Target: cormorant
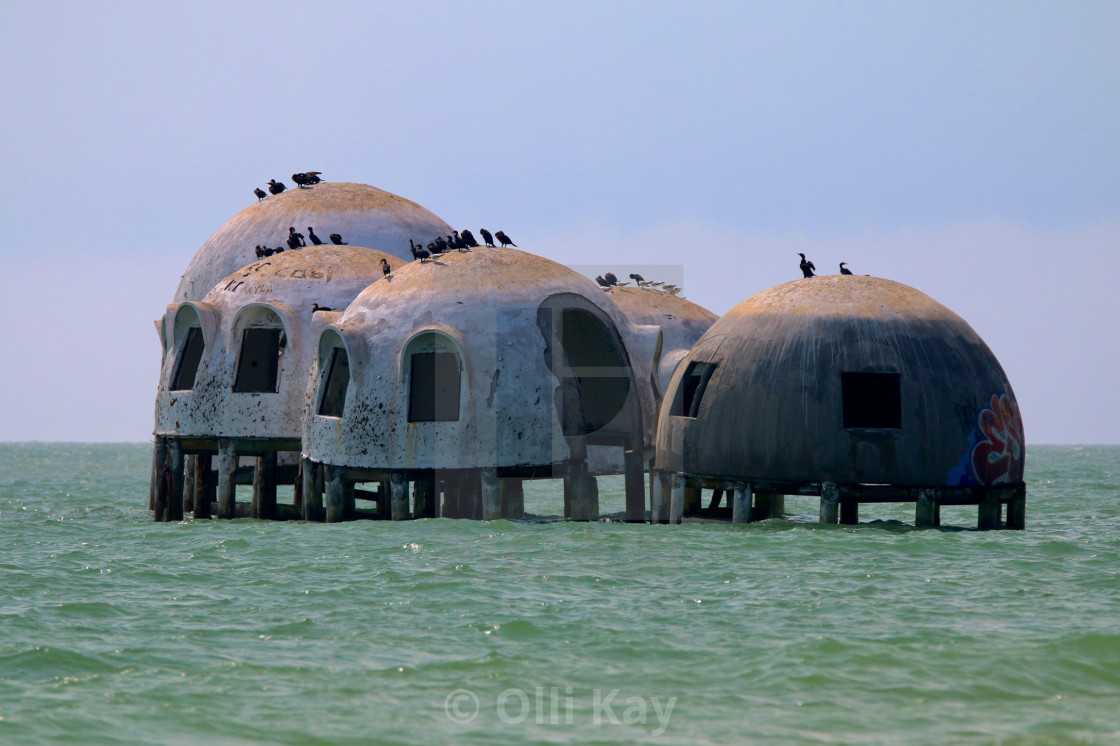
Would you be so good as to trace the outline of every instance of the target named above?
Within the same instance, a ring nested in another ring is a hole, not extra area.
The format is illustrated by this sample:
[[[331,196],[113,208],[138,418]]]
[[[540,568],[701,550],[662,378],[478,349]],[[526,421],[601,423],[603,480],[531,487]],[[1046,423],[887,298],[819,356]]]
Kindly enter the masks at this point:
[[[617,276],[610,272],[604,273],[604,278],[610,286],[614,286],[618,284]]]
[[[262,247],[262,252],[264,257],[272,256],[275,252],[275,250],[269,247],[265,246],[266,247]]]
[[[853,274],[850,270],[846,268],[846,262],[841,262],[839,266],[841,275],[851,275]]]
[[[258,200],[259,201],[265,199],[268,195],[262,190],[258,187],[254,188],[254,193]]]
[[[313,229],[310,225],[308,228],[308,237],[314,245],[322,245],[323,243],[319,237],[315,234]]]
[[[336,233],[333,233],[328,236],[334,245],[349,245],[343,241],[341,235]]]
[[[427,249],[413,243],[410,238],[410,248],[414,259],[419,259],[422,263],[432,255]]]
[[[449,248],[445,239],[441,236],[437,236],[434,241],[435,247],[435,251],[432,253],[440,254],[444,253]]]
[[[301,188],[307,187],[307,185],[319,183],[321,180],[318,175],[322,172],[317,172],[311,171],[292,174],[292,180]]]
[[[471,248],[480,246],[469,229],[464,229],[460,234],[467,246]]]
[[[480,228],[480,234],[484,240],[485,246],[490,247],[495,247],[493,237],[489,231],[484,228]]]
[[[284,184],[273,179],[270,179],[269,184],[269,192],[274,195],[277,195],[283,192],[286,188]]]
[[[258,259],[265,257],[264,249],[258,244],[255,248],[255,252]]]
[[[469,246],[457,230],[453,231],[454,237],[451,242],[453,247],[461,252],[468,249]]]
[[[330,312],[334,309],[327,307],[320,307],[317,303],[313,303],[313,308],[312,313],[323,311],[324,312]]]
[[[804,278],[815,277],[814,272],[815,268],[814,264],[806,259],[805,254],[798,252],[798,254],[801,258],[800,265],[800,269],[802,270]]]
[[[601,276],[596,276],[595,281],[601,286],[605,288],[611,287],[611,283],[610,283]]]
[[[303,234],[296,232],[294,227],[289,227],[289,234],[286,242],[289,248],[294,250],[303,247],[305,244]]]
[[[503,232],[500,230],[494,234],[497,239],[501,242],[503,248],[508,245],[516,247],[518,246]]]
[[[633,279],[640,285],[645,281],[643,277],[639,274],[635,273],[632,273],[628,276]]]
[[[383,276],[388,277],[391,272],[391,268],[389,264],[383,256],[380,260],[380,263],[383,274]]]

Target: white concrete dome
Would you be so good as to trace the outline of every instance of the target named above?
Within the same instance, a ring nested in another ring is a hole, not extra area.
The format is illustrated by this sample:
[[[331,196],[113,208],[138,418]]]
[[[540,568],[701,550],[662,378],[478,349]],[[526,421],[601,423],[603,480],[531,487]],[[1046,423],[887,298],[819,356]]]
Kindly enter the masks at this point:
[[[648,382],[660,330],[634,327],[598,287],[577,272],[542,257],[514,249],[480,248],[467,252],[452,251],[426,262],[411,262],[385,282],[368,287],[320,338],[319,370],[312,382],[305,448],[313,460],[371,469],[507,468],[540,466],[585,459],[587,443],[639,442],[639,447],[652,447],[653,397]],[[348,365],[347,386],[330,405],[333,361],[344,359]]]
[[[379,251],[356,247],[326,245],[285,252],[255,262],[222,279],[201,301],[170,305],[163,321],[165,356],[156,405],[156,433],[203,437],[249,437],[299,439],[308,368],[317,348],[318,332],[369,285],[383,279],[382,257],[395,269],[406,262]],[[336,312],[313,312],[314,303]]]
[[[330,243],[329,235],[337,232],[349,246],[370,248],[410,261],[409,239],[425,244],[437,236],[451,234],[451,228],[435,214],[414,202],[369,185],[343,182],[324,182],[305,189],[293,188],[250,205],[232,218],[206,241],[189,264],[174,295],[174,302],[200,300],[224,277],[256,261],[255,246],[285,247],[290,226],[306,236],[310,225],[323,242]]]

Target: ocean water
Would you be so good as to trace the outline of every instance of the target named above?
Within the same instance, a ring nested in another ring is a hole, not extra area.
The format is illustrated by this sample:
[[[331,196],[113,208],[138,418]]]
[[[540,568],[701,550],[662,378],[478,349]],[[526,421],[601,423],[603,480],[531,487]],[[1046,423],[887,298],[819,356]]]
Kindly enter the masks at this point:
[[[1025,744],[1120,743],[1120,447],[1032,447],[1028,455],[1026,532],[911,528],[912,506],[864,506],[859,527],[817,525],[815,500],[788,498],[793,518],[743,526],[432,520],[398,523],[365,521],[334,525],[236,520],[155,524],[147,510],[149,445],[0,444],[0,744],[205,744],[536,743],[980,743]],[[535,483],[526,491],[529,511],[559,512],[560,483]],[[604,511],[623,508],[622,481],[603,479]],[[975,526],[975,508],[945,508],[944,522]]]

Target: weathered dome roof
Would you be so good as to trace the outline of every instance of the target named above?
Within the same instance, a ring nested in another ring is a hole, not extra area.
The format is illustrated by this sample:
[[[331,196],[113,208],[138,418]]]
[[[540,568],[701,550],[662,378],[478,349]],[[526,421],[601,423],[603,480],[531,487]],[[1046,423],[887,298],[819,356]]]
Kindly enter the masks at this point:
[[[349,246],[375,249],[410,261],[409,239],[427,244],[434,236],[451,234],[451,229],[438,216],[414,202],[369,185],[340,182],[324,182],[305,189],[293,188],[250,205],[227,222],[205,242],[190,263],[179,284],[173,301],[199,300],[223,278],[256,260],[255,246],[284,247],[291,226],[306,236],[308,226],[312,226],[321,240],[328,242],[330,233],[338,233]]]
[[[361,247],[322,245],[287,251],[256,261],[224,278],[205,296],[205,301],[219,307],[244,305],[255,302],[280,302],[309,313],[314,304],[341,312],[366,288],[384,277],[380,262],[383,257],[394,271],[404,265],[405,261],[387,253]]]
[[[450,251],[423,262],[413,261],[393,274],[391,282],[372,286],[355,299],[340,321],[340,326],[382,316],[377,309],[384,303],[401,304],[415,313],[428,308],[435,310],[445,308],[470,313],[483,308],[488,314],[495,305],[510,305],[523,301],[536,307],[540,300],[550,295],[567,292],[583,295],[621,320],[617,307],[605,299],[599,288],[583,275],[559,263],[525,251],[505,248],[477,248],[469,252]]]
[[[1021,481],[1023,464],[1022,424],[1008,379],[989,348],[963,319],[924,294],[904,284],[872,277],[835,275],[803,279],[773,287],[742,302],[712,326],[695,345],[673,378],[659,422],[657,459],[660,468],[710,476],[808,482],[875,483],[929,486]],[[878,422],[880,404],[895,410]],[[692,396],[695,406],[686,413],[681,404]],[[870,425],[857,409],[870,406]],[[705,387],[695,389],[704,375],[710,376]],[[681,385],[691,374],[693,390]]]

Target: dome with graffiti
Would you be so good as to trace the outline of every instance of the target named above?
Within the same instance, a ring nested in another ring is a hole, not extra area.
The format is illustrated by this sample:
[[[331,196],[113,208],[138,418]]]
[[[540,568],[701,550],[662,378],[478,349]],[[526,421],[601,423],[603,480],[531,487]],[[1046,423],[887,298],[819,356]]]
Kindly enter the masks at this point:
[[[900,283],[872,277],[834,275],[797,280],[768,289],[744,301],[715,323],[684,358],[668,388],[658,424],[657,463],[662,469],[721,478],[805,483],[878,484],[924,487],[1021,483],[1025,458],[1022,421],[1011,385],[991,350],[962,318],[921,292]]]

